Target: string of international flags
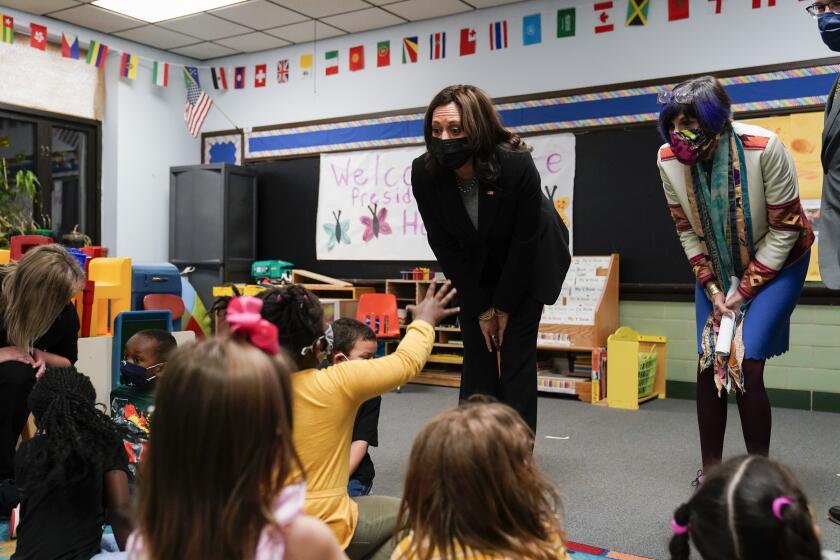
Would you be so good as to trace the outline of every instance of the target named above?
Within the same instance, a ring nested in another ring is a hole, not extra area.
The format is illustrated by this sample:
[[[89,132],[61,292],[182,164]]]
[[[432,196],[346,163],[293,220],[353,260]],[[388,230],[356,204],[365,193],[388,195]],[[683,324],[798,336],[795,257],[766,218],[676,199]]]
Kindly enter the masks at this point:
[[[223,66],[183,66],[183,74],[187,91],[185,118],[190,133],[197,136],[212,104],[211,99],[201,87],[198,69],[209,69],[214,90],[245,89],[247,82],[247,66],[234,66],[232,84],[228,79],[228,69]],[[596,15],[593,30],[596,35],[615,31],[615,10],[619,0],[593,0],[592,5]],[[556,39],[574,37],[577,33],[577,7],[556,9]],[[522,46],[528,46],[542,43],[542,13],[522,16]],[[647,26],[651,0],[627,0],[625,26]],[[509,48],[507,19],[488,23],[487,31],[488,45],[491,52]],[[477,50],[478,31],[472,27],[464,27],[459,30],[458,57],[474,55]],[[428,35],[428,60],[447,59],[447,32],[439,31]],[[401,64],[417,64],[420,58],[420,36],[414,35],[401,39]],[[120,55],[119,77],[130,80],[137,80],[141,56],[123,51]],[[109,53],[109,46],[91,39],[84,62],[103,69]],[[170,67],[176,65],[163,61],[147,59],[152,63],[152,83],[159,87],[169,87]],[[668,0],[668,21],[687,20],[690,16],[690,0]],[[348,68],[352,73],[366,69],[365,44],[348,48]],[[30,46],[45,52],[48,38],[46,26],[30,22]],[[61,53],[64,58],[81,59],[81,50],[78,36],[72,38],[61,33]],[[375,66],[380,69],[391,65],[391,40],[383,40],[376,43]],[[324,76],[339,75],[340,50],[334,49],[324,52]],[[315,66],[314,54],[308,53],[298,56],[297,65],[300,79],[312,78]],[[0,42],[13,44],[15,35],[13,16],[3,15]],[[276,80],[281,84],[289,81],[292,61],[287,57],[277,61]],[[268,79],[268,63],[254,65],[254,88],[266,87]],[[753,10],[776,6],[776,0],[751,0]],[[715,15],[722,12],[724,0],[705,0],[713,5]]]

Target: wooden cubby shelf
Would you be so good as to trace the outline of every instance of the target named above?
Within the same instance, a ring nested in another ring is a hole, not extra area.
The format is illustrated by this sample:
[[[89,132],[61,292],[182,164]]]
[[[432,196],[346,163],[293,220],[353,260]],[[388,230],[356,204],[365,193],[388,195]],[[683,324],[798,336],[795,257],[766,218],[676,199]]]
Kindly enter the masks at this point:
[[[601,377],[601,360],[608,336],[618,328],[618,254],[603,257],[575,257],[557,304],[546,307],[539,329],[541,336],[565,338],[562,344],[544,341],[537,344],[539,363],[562,361],[565,356],[570,367],[558,372],[538,371],[538,387],[540,391],[573,394],[586,401],[597,402],[603,398],[606,389]],[[432,354],[425,369],[412,383],[452,387],[459,387],[461,367],[463,363],[463,343],[459,326],[442,325],[435,328],[436,336]],[[431,282],[427,280],[386,280],[385,291],[396,296],[402,319],[406,304],[419,303]],[[593,367],[584,374],[575,371],[575,357],[579,366],[583,361],[583,354]],[[393,352],[399,342],[391,341],[386,343],[386,353]]]

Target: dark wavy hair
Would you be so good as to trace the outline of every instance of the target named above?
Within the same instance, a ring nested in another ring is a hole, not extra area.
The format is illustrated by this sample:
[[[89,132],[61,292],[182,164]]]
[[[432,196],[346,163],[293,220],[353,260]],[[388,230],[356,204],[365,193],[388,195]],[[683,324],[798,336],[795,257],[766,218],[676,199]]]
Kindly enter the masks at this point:
[[[310,356],[302,356],[301,351],[305,348],[310,346],[324,335],[324,311],[317,296],[301,285],[294,284],[286,286],[266,289],[256,296],[264,301],[261,314],[265,319],[277,326],[279,344],[296,362],[299,369],[312,366],[306,362]]]
[[[697,119],[704,131],[713,136],[718,134],[730,125],[731,115],[731,101],[726,91],[719,81],[714,76],[704,76],[682,82],[674,87],[670,92],[665,94],[665,101],[660,111],[658,123],[658,129],[665,142],[669,142],[673,120],[683,113],[687,117]]]
[[[424,123],[424,137],[427,150],[425,162],[430,172],[434,174],[441,172],[438,163],[428,150],[431,145],[433,113],[439,107],[454,103],[458,107],[461,114],[461,125],[467,140],[467,145],[473,156],[475,175],[483,182],[494,182],[500,173],[500,165],[496,150],[513,151],[525,151],[530,150],[519,136],[504,128],[499,114],[488,95],[477,87],[470,85],[451,85],[440,91],[432,100],[425,114]]]
[[[673,536],[670,543],[671,560],[687,560],[690,556],[690,540],[704,560],[738,558],[742,560],[821,560],[821,547],[814,530],[815,522],[811,514],[807,499],[794,475],[783,465],[763,457],[755,456],[741,456],[727,461],[709,474],[693,497],[674,512],[674,522],[688,527],[688,532]],[[792,503],[781,510],[782,520],[776,519],[773,510],[773,501],[780,497],[788,497]]]
[[[73,486],[86,481],[101,471],[122,443],[122,431],[95,405],[96,393],[90,379],[72,367],[47,369],[42,378],[35,384],[28,401],[37,426],[36,438],[43,438],[44,443],[26,466],[27,492],[31,492],[34,487],[48,489],[57,486]]]

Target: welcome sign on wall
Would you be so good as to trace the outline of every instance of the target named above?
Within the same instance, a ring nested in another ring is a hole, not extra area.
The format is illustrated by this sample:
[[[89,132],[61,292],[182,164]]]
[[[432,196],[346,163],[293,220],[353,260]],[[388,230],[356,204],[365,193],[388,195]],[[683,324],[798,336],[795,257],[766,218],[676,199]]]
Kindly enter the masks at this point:
[[[318,260],[378,260],[433,261],[435,257],[427,242],[426,231],[411,190],[411,166],[414,159],[425,152],[425,147],[413,147],[328,154],[321,154],[316,240]],[[571,231],[575,152],[575,138],[571,133],[527,138],[528,144],[534,148],[532,154],[542,179],[542,191],[550,197]]]

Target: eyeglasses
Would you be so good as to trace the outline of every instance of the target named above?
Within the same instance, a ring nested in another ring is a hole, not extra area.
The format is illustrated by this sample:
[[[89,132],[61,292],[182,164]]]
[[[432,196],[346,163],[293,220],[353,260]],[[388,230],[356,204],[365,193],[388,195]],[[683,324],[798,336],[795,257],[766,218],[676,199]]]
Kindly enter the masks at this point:
[[[657,98],[658,103],[664,105],[673,102],[680,104],[688,104],[692,102],[694,96],[690,90],[684,89],[677,89],[675,90],[662,91],[658,93]],[[837,0],[839,4],[840,0]]]
[[[813,17],[818,17],[827,13],[840,13],[840,0],[834,0],[826,2],[816,2],[813,4],[806,7],[806,11]]]

